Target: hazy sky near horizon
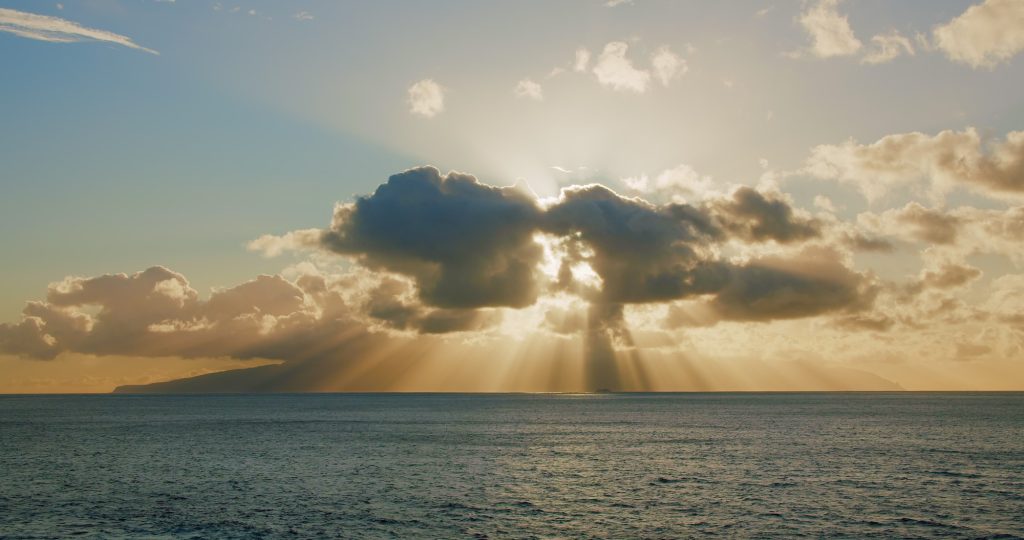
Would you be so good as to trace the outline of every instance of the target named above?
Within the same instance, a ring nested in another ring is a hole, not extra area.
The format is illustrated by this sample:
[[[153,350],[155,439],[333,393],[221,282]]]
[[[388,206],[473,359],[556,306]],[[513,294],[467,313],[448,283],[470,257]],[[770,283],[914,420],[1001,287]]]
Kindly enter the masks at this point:
[[[584,390],[600,386],[641,389],[1024,389],[1024,4],[1024,0],[659,2],[655,0],[551,2],[398,2],[143,0],[0,1],[0,249],[0,391],[96,391],[272,362],[305,367],[307,389]]]

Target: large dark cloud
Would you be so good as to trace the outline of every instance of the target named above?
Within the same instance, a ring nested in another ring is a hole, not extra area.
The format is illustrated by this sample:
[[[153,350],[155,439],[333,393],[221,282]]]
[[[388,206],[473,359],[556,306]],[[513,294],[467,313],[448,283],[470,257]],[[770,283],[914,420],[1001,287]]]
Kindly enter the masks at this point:
[[[367,266],[384,269],[413,277],[417,282],[421,299],[430,305],[448,308],[474,308],[492,306],[523,307],[533,303],[538,295],[533,273],[541,255],[541,249],[533,240],[540,211],[532,197],[513,188],[498,188],[482,184],[470,175],[452,173],[442,176],[436,168],[424,167],[393,175],[370,196],[358,198],[354,204],[338,207],[332,226],[322,237],[323,244],[335,252],[358,256]]]
[[[545,212],[543,227],[546,232],[584,244],[593,255],[582,257],[602,279],[599,301],[611,303],[630,303],[662,301],[710,291],[720,287],[721,272],[717,265],[708,262],[713,257],[707,247],[721,235],[721,230],[711,222],[707,214],[687,205],[670,205],[659,207],[638,199],[625,198],[602,186],[592,185],[566,189],[558,202]],[[580,254],[588,251],[576,250]]]

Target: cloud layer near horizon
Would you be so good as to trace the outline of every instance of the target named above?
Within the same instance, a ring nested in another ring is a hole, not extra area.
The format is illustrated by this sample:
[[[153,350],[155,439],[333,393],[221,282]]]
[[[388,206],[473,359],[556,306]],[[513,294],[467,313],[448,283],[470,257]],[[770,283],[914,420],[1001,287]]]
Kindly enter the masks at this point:
[[[519,309],[535,305],[541,296],[567,295],[598,307],[590,313],[606,313],[611,318],[591,324],[619,326],[623,305],[698,299],[721,320],[767,320],[796,318],[831,312],[854,312],[869,307],[874,288],[869,277],[850,270],[827,247],[805,248],[789,257],[769,256],[738,262],[723,257],[719,248],[729,242],[793,244],[821,237],[821,222],[794,210],[780,195],[740,187],[729,196],[710,199],[696,206],[683,203],[656,204],[620,195],[599,184],[566,188],[557,200],[541,201],[518,187],[499,188],[483,184],[469,175],[422,167],[394,175],[373,194],[336,208],[330,228],[255,243],[272,251],[289,242],[348,257],[357,264],[346,274],[329,280],[315,272],[289,279],[266,275],[202,299],[182,275],[158,266],[142,272],[67,279],[51,286],[45,301],[28,303],[21,323],[0,325],[0,351],[50,359],[64,351],[95,354],[258,357],[291,360],[299,340],[306,349],[345,332],[365,332],[376,323],[397,330],[438,333],[483,329],[500,321],[500,308]],[[558,271],[548,276],[539,267],[551,253],[558,253]]]
[[[51,285],[44,300],[27,303],[20,322],[0,324],[0,353],[49,360],[66,353],[103,356],[256,359],[347,366],[397,350],[457,350],[521,340],[526,333],[545,343],[542,350],[563,351],[567,339],[579,343],[586,373],[580,388],[617,387],[622,383],[620,357],[644,354],[684,354],[691,335],[712,334],[727,355],[750,355],[754,349],[726,353],[736,341],[759,333],[734,329],[758,325],[802,324],[806,339],[856,342],[858,355],[875,347],[855,336],[870,333],[922,347],[956,352],[958,358],[1013,354],[1020,344],[1020,313],[1014,302],[1024,288],[1011,274],[992,282],[989,298],[972,306],[959,295],[985,274],[970,257],[995,253],[1023,265],[1021,208],[994,209],[929,207],[916,202],[878,212],[864,211],[852,221],[840,220],[826,199],[815,214],[799,208],[771,182],[716,191],[711,181],[683,165],[650,179],[626,179],[624,184],[660,202],[626,196],[600,184],[568,186],[557,197],[539,199],[523,186],[495,187],[466,174],[421,167],[395,174],[369,195],[336,206],[329,226],[258,238],[249,247],[272,257],[289,250],[312,251],[312,258],[276,275],[265,275],[202,297],[183,275],[161,266],[134,273],[69,278]],[[961,186],[999,197],[1016,194],[1017,132],[985,147],[973,129],[961,132],[893,135],[869,146],[852,142],[814,148],[803,174],[862,186],[866,179],[897,185],[921,181],[940,182],[938,198]],[[908,246],[923,246],[921,272],[903,281],[887,281],[854,265],[855,253],[890,253]],[[959,328],[930,343],[915,330],[926,324]],[[989,334],[988,343],[964,333],[976,325]]]

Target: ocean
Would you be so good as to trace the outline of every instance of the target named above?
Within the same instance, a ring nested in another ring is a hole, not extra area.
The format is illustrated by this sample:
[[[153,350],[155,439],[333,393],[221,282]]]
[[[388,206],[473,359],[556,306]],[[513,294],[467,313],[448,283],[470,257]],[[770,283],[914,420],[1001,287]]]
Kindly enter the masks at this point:
[[[599,394],[595,395],[331,394],[168,396],[0,396],[0,538],[98,537],[228,538],[684,538],[714,535],[734,538],[849,537],[1024,538],[1024,393],[786,393],[782,394]]]

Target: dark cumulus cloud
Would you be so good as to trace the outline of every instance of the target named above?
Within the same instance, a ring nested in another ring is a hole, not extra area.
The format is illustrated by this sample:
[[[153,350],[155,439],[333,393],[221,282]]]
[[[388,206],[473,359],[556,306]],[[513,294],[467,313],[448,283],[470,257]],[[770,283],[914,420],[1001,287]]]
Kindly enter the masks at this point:
[[[709,265],[712,255],[706,248],[723,234],[706,213],[687,205],[656,206],[639,199],[624,198],[604,186],[591,185],[565,189],[558,201],[546,211],[542,225],[543,231],[582,245],[573,251],[581,261],[566,260],[567,264],[586,261],[602,279],[602,285],[594,300],[609,303],[641,303],[662,301],[710,291],[720,287],[720,272],[714,264]]]
[[[792,208],[785,200],[771,197],[749,187],[741,187],[733,192],[731,198],[711,203],[712,210],[718,214],[723,225],[730,233],[744,240],[755,242],[776,241],[780,243],[792,243],[817,237],[821,235],[820,225],[815,219],[798,217]]]
[[[355,203],[337,208],[331,228],[322,235],[322,245],[335,252],[357,256],[365,265],[406,275],[416,279],[421,300],[429,305],[447,308],[524,307],[534,303],[537,293],[534,271],[543,251],[532,239],[541,213],[534,199],[524,192],[511,188],[499,188],[481,184],[473,176],[455,173],[442,176],[435,167],[423,167],[393,175],[370,196],[358,198]]]
[[[689,301],[700,306],[699,318],[675,312],[676,324],[712,324],[723,320],[759,322],[836,313],[848,318],[870,307],[874,293],[871,277],[848,269],[837,252],[814,245],[823,225],[790,206],[782,196],[742,187],[723,197],[692,204],[658,204],[621,195],[598,184],[565,188],[557,199],[541,203],[525,189],[491,187],[469,175],[422,167],[393,175],[372,194],[336,207],[330,228],[292,236],[325,251],[353,259],[370,282],[305,273],[291,280],[278,276],[262,276],[202,299],[183,276],[160,266],[136,273],[71,279],[52,285],[45,301],[28,303],[21,322],[0,325],[0,351],[47,359],[66,351],[94,354],[258,357],[303,362],[362,354],[388,340],[375,327],[418,335],[485,331],[500,322],[503,310],[532,306],[542,294],[571,294],[582,300],[582,313],[555,313],[541,326],[551,332],[575,332],[583,337],[591,386],[615,388],[621,351],[638,354],[624,315],[627,305]],[[785,244],[793,255],[734,260],[723,256],[724,247],[733,244]],[[545,251],[538,238],[548,238],[559,250],[562,267],[554,279],[539,270]],[[578,279],[573,269],[586,264],[599,279]]]

